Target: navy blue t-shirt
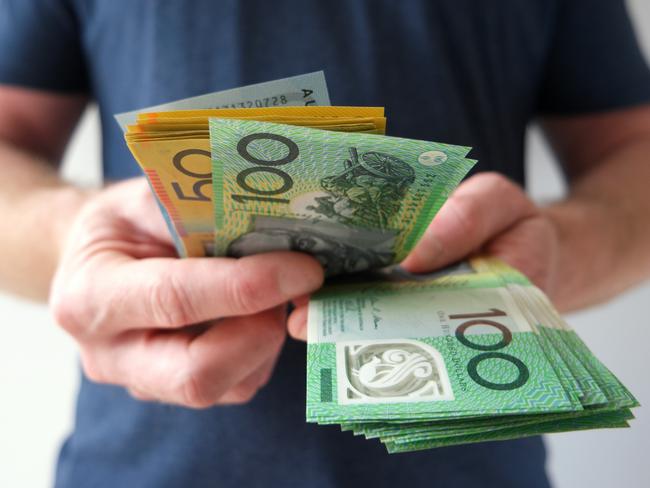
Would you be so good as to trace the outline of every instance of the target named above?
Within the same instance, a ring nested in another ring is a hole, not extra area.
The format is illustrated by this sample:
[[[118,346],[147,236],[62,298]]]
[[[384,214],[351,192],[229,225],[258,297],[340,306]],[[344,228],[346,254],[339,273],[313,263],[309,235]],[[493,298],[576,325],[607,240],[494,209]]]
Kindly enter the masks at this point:
[[[622,0],[273,0],[102,0],[0,0],[0,82],[52,91],[86,93],[99,104],[102,122],[104,178],[111,181],[141,174],[127,148],[112,114],[209,92],[324,69],[333,105],[386,105],[389,134],[473,146],[478,171],[495,170],[523,183],[524,136],[527,124],[541,114],[569,115],[615,109],[650,101],[650,74],[637,45]],[[121,388],[81,381],[74,432],[62,447],[56,479],[58,487],[329,487],[366,486],[547,487],[544,450],[540,438],[463,446],[389,456],[379,443],[356,438],[333,427],[314,426],[305,422],[305,345],[289,340],[270,383],[248,405],[212,408],[202,411],[135,401]]]

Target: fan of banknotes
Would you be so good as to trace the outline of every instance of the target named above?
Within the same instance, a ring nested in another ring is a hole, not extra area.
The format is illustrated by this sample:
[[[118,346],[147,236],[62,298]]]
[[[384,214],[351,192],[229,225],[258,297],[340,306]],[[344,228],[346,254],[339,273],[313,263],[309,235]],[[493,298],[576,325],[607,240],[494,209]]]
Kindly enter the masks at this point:
[[[637,401],[564,322],[545,295],[518,272],[491,258],[478,258],[432,275],[409,275],[396,265],[411,251],[447,197],[476,162],[467,158],[469,147],[386,136],[386,120],[383,107],[330,106],[323,72],[318,72],[184,100],[116,116],[125,131],[126,142],[150,182],[181,257],[224,256],[238,257],[280,249],[310,253],[323,265],[329,280],[309,303],[307,371],[307,421],[338,425],[359,435],[382,440],[389,452],[402,452],[463,443],[512,438],[543,433],[609,427],[626,427]]]
[[[394,267],[375,274],[374,279],[353,284],[330,285],[318,293],[310,302],[308,324],[307,420],[321,424],[339,424],[341,428],[369,438],[379,438],[391,453],[491,440],[501,440],[546,433],[601,428],[628,427],[627,421],[634,417],[629,409],[639,405],[631,394],[595,356],[563,320],[543,293],[518,272],[494,259],[480,258],[428,276],[413,276]]]

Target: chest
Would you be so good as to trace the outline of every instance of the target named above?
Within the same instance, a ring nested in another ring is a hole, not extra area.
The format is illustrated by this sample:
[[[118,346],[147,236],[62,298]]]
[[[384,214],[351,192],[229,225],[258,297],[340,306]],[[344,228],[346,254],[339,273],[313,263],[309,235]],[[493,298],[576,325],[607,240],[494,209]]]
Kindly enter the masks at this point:
[[[431,139],[476,146],[479,157],[501,160],[510,165],[518,157],[524,128],[534,111],[546,53],[550,42],[556,6],[554,0],[402,0],[274,0],[169,1],[143,0],[109,2],[86,0],[79,9],[84,41],[97,99],[108,114],[204,93],[324,69],[332,102],[339,105],[382,105],[387,107],[390,134],[414,138]]]

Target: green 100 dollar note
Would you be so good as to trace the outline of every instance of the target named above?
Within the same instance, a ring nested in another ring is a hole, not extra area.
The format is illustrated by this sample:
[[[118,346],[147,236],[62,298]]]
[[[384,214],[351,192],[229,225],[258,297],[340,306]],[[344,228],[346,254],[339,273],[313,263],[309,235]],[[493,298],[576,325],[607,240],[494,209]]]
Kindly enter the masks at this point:
[[[479,258],[427,275],[410,275],[396,266],[363,276],[374,281],[329,285],[311,297],[308,317],[307,420],[321,424],[340,424],[342,430],[382,441],[390,452],[404,452],[465,443],[509,439],[538,434],[574,430],[627,427],[637,401],[612,373],[607,370],[562,320],[544,294],[517,271],[492,258]]]
[[[275,250],[295,250],[312,254],[322,263],[330,275],[380,267],[402,260],[413,247],[448,196],[476,162],[464,158],[471,148],[371,134],[345,133],[245,120],[210,119],[210,131],[213,171],[215,217],[215,255],[239,256]]]
[[[566,390],[540,345],[540,340],[505,287],[492,274],[448,276],[428,282],[368,283],[327,287],[312,297],[309,307],[308,336],[307,419],[321,423],[365,421],[432,420],[486,416],[580,411],[584,407]]]

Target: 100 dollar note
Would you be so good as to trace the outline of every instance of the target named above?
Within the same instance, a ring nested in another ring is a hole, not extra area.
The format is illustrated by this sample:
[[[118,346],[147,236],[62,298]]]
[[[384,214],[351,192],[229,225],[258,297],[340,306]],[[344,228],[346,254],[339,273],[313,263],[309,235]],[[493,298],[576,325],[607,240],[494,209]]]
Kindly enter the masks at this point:
[[[508,415],[582,410],[581,405],[566,391],[540,346],[539,340],[515,301],[493,274],[478,274],[451,276],[427,282],[370,283],[327,287],[313,297],[309,304],[308,340],[307,419],[321,423],[381,420],[425,420],[475,417],[481,415]]]
[[[601,428],[624,427],[634,417],[630,410],[639,403],[584,345],[578,346],[577,335],[566,326],[543,293],[517,271],[492,258],[479,258],[465,264],[427,275],[411,275],[396,267],[360,277],[355,284],[330,285],[311,298],[308,324],[307,420],[323,424],[340,423],[342,430],[382,440],[389,452],[402,452],[465,443],[513,438],[544,433]]]
[[[402,260],[418,240],[442,204],[475,162],[464,158],[471,148],[370,134],[329,132],[317,129],[254,121],[211,118],[210,123],[215,215],[215,255],[239,256],[276,250],[292,250],[310,253],[322,263],[329,275],[381,267]]]

